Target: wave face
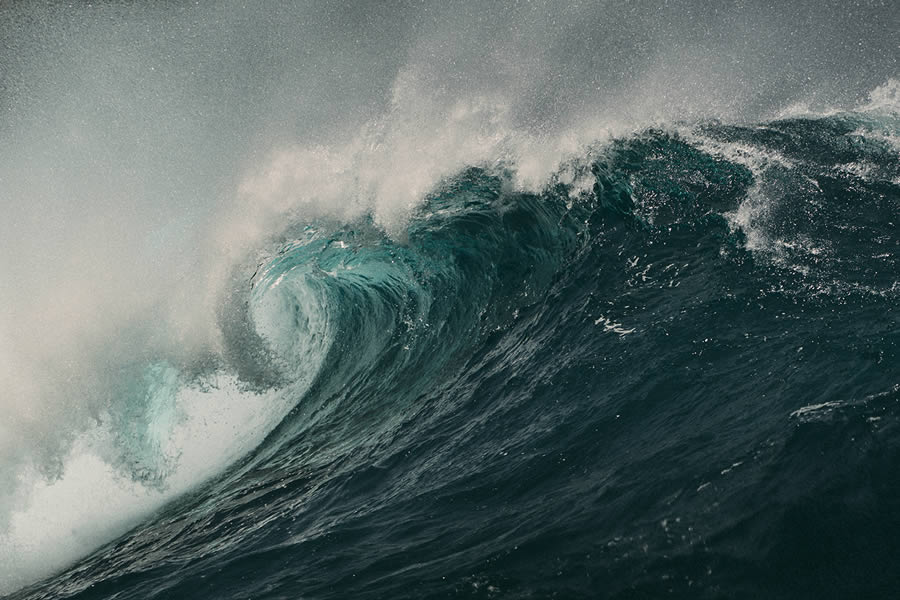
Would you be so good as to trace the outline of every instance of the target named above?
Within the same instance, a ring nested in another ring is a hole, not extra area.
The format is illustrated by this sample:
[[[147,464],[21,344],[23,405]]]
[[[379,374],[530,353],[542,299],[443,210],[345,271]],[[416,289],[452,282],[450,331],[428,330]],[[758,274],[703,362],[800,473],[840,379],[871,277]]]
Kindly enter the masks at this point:
[[[804,0],[782,4],[638,1],[601,3],[436,1],[141,3],[113,1],[88,3],[0,2],[0,417],[0,597],[16,599],[583,597],[636,598],[889,597],[898,587],[898,236],[900,99],[895,2]]]
[[[443,180],[414,212],[401,236],[389,236],[370,217],[295,219],[249,273],[228,308],[225,355],[238,371],[240,403],[262,400],[275,427],[229,468],[68,569],[10,598],[222,598],[641,597],[881,597],[898,588],[900,417],[900,291],[897,217],[900,212],[900,121],[894,112],[860,111],[823,116],[796,116],[750,125],[716,123],[648,129],[611,140],[563,164],[540,191],[522,191],[504,166],[471,166]],[[225,395],[229,382],[210,376],[180,384],[200,395]],[[147,390],[166,385],[165,368],[156,365],[140,381]],[[170,429],[162,410],[150,413],[151,424]],[[146,446],[152,425],[130,439]]]

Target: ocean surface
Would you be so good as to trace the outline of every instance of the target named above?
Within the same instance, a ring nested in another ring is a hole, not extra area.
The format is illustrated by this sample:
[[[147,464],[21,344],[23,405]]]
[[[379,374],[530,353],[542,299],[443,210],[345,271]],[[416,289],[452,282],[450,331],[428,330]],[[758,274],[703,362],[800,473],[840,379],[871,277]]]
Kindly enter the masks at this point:
[[[595,3],[392,0],[388,2],[104,2],[0,2],[0,596],[3,600],[684,599],[807,599],[894,598],[900,588],[900,56],[897,2],[808,0],[787,3],[635,0]]]
[[[900,116],[860,111],[738,125],[717,122],[642,131],[604,143],[563,165],[540,192],[517,191],[504,168],[468,167],[443,180],[417,209],[399,240],[389,237],[369,219],[293,221],[235,293],[225,355],[245,395],[262,396],[285,414],[252,450],[205,484],[157,509],[146,521],[50,578],[9,595],[9,599],[66,598],[655,598],[887,598],[900,588],[900,234]],[[137,372],[129,433],[146,454],[140,473],[159,478],[165,457],[153,456],[151,440],[180,386],[213,396],[225,385],[208,366],[191,374],[154,362]]]

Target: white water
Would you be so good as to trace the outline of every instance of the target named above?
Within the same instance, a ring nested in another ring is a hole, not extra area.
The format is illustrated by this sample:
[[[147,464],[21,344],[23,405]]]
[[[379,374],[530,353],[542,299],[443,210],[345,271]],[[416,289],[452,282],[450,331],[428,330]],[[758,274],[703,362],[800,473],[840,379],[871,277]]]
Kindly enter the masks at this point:
[[[122,532],[169,499],[214,474],[257,443],[290,407],[272,406],[271,398],[241,392],[232,374],[218,374],[215,394],[184,386],[159,407],[157,440],[169,477],[154,488],[132,482],[114,419],[122,413],[121,378],[139,366],[165,362],[178,371],[201,355],[222,353],[219,311],[223,294],[232,289],[232,270],[291,218],[327,215],[346,220],[369,211],[388,232],[401,238],[408,213],[437,181],[467,164],[498,161],[516,166],[520,186],[537,187],[562,159],[588,144],[657,121],[700,118],[753,119],[790,103],[854,101],[862,89],[887,78],[851,45],[863,35],[871,52],[895,49],[886,19],[870,13],[839,21],[841,6],[815,4],[817,18],[798,37],[794,7],[764,11],[747,7],[719,14],[697,5],[669,6],[648,2],[571,5],[540,1],[521,7],[444,2],[417,7],[287,3],[247,9],[234,1],[196,7],[92,5],[42,7],[25,3],[0,7],[0,136],[0,345],[0,594],[48,574]]]

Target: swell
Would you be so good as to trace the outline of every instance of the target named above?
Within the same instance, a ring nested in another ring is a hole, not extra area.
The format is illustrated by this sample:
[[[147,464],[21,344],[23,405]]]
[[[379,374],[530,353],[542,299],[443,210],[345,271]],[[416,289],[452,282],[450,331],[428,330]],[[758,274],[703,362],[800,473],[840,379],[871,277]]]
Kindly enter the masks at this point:
[[[366,217],[344,225],[326,220],[291,223],[224,312],[235,328],[226,353],[247,394],[263,395],[286,415],[263,441],[221,475],[65,573],[13,597],[136,597],[306,593],[318,597],[438,597],[452,593],[477,596],[565,593],[575,596],[714,593],[784,596],[811,589],[823,594],[889,588],[891,571],[865,582],[849,575],[864,564],[886,564],[898,549],[889,532],[897,525],[890,466],[898,455],[896,356],[897,253],[894,219],[900,199],[900,160],[889,144],[898,131],[895,118],[858,113],[739,126],[708,123],[689,129],[650,130],[612,142],[568,163],[537,193],[518,191],[503,170],[472,167],[441,183],[415,213],[402,240],[392,239]],[[844,529],[853,557],[825,534],[827,521]]]

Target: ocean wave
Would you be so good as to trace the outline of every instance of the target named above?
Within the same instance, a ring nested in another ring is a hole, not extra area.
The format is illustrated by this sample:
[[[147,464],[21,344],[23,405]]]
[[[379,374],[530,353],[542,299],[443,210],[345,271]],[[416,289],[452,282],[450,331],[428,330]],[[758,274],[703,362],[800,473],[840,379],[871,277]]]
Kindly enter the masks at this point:
[[[133,560],[138,548],[152,548],[177,568],[159,576],[162,584],[186,594],[223,564],[238,573],[276,554],[297,562],[289,578],[321,596],[382,594],[375,574],[415,553],[427,564],[445,561],[449,551],[473,555],[449,571],[457,586],[467,586],[462,570],[479,572],[477,588],[546,590],[554,569],[565,575],[566,589],[581,590],[576,564],[617,572],[647,555],[650,573],[676,569],[669,552],[685,552],[707,586],[721,585],[727,551],[714,540],[740,537],[740,523],[757,519],[739,495],[763,493],[766,469],[789,469],[791,446],[799,443],[782,415],[804,424],[820,422],[844,406],[829,385],[857,395],[889,384],[896,351],[889,324],[870,319],[897,302],[891,218],[896,215],[898,158],[878,135],[868,138],[861,128],[874,117],[857,113],[741,126],[705,122],[690,130],[646,130],[596,146],[585,158],[569,160],[538,192],[519,187],[507,163],[469,168],[442,180],[413,212],[401,236],[369,213],[288,220],[235,274],[218,310],[224,348],[218,358],[181,365],[156,360],[123,373],[122,402],[98,417],[103,432],[76,442],[61,480],[41,486],[7,526],[5,563],[16,565],[7,589],[72,558],[72,547],[91,548],[129,527],[135,528],[64,573],[13,597],[87,594],[114,574],[120,589],[139,594],[146,563]],[[100,527],[100,514],[76,505],[36,532],[31,525],[58,504],[91,498],[99,491],[117,517]],[[566,565],[536,567],[536,579],[507,561],[510,552],[549,545]],[[348,552],[352,559],[337,571],[338,590],[315,579],[318,567]],[[876,415],[855,435],[883,440],[893,408]],[[625,513],[645,525],[627,539],[611,523]],[[843,384],[827,384],[816,377],[836,369],[849,373]],[[205,584],[210,594],[240,585],[227,577]],[[714,485],[708,471],[710,461],[731,463]],[[285,575],[267,567],[262,579],[277,588]],[[464,514],[484,509],[486,519],[463,527]],[[641,442],[665,424],[673,438]],[[863,160],[874,166],[863,174],[840,166]],[[784,502],[802,502],[805,492],[791,487]],[[92,532],[62,533],[74,521]],[[62,540],[62,551],[48,557],[44,548]],[[849,344],[856,374],[843,366]],[[474,566],[486,557],[507,567]],[[761,548],[750,554],[763,562],[772,557]],[[362,558],[377,546],[383,560]],[[441,535],[448,527],[457,531],[452,542]],[[480,539],[480,527],[499,537]],[[807,486],[826,484],[807,475]],[[27,566],[39,554],[47,563]]]

